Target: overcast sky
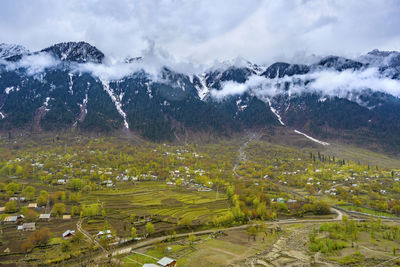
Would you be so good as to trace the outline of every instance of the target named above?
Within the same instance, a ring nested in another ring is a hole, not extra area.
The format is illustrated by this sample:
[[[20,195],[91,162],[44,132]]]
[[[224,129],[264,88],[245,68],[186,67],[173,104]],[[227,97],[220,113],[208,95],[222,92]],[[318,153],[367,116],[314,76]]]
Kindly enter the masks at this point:
[[[86,41],[97,47],[110,57],[140,56],[153,43],[158,53],[175,60],[203,63],[242,57],[256,63],[270,63],[277,60],[284,60],[292,62],[303,62],[311,59],[312,55],[323,56],[333,54],[353,57],[376,48],[383,50],[400,50],[400,0],[272,0],[268,1],[256,0],[118,0],[69,0],[65,1],[51,0],[2,0],[0,8],[0,42],[21,44],[32,51],[41,49],[55,43],[65,41]]]

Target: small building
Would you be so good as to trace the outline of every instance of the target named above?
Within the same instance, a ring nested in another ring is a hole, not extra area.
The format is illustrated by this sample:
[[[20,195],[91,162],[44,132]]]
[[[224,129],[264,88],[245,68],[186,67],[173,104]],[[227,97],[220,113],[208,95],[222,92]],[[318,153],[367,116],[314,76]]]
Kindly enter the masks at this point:
[[[67,182],[67,180],[65,179],[58,179],[57,182],[57,184],[61,185],[65,185]]]
[[[22,230],[25,231],[35,231],[36,229],[35,223],[33,222],[29,223],[24,223],[22,226]]]
[[[277,198],[277,202],[280,203],[285,203],[285,200],[282,198]]]
[[[4,212],[5,211],[5,207],[0,207],[0,212]]]
[[[113,238],[111,231],[112,230],[107,230],[105,231],[99,231],[97,235],[97,239],[98,237],[99,239],[105,237],[109,239]]]
[[[99,231],[97,234],[97,238],[101,238],[104,234],[104,231]]]
[[[71,215],[63,215],[62,219],[65,220],[70,220],[71,219]]]
[[[25,197],[11,197],[10,196],[9,201],[19,201],[24,202],[26,200]]]
[[[37,208],[37,203],[29,203],[27,207],[30,208]]]
[[[68,239],[69,238],[75,234],[75,231],[73,230],[69,230],[65,231],[62,235],[62,236],[64,239]]]
[[[4,219],[3,222],[7,224],[17,223],[23,219],[25,217],[22,215],[15,215],[13,216],[9,216]]]
[[[164,257],[158,261],[157,264],[161,265],[159,266],[168,267],[175,267],[176,265],[176,260],[172,259],[168,257]]]
[[[50,220],[50,214],[40,214],[39,216],[39,220],[44,220],[42,221],[48,220],[46,221]]]

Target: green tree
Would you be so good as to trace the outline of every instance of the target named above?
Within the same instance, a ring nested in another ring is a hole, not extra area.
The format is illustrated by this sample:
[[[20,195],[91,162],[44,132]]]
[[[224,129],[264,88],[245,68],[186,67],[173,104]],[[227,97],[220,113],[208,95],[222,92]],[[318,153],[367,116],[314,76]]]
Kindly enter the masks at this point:
[[[6,188],[5,188],[7,192],[12,192],[12,194],[14,194],[18,192],[20,187],[19,185],[13,182],[12,182],[8,184],[7,184]]]
[[[193,234],[189,234],[188,238],[191,245],[196,241],[196,236]]]
[[[75,191],[78,191],[82,189],[83,187],[83,181],[81,179],[75,178],[73,179],[71,179],[70,184],[71,189]]]
[[[145,229],[147,234],[150,235],[154,233],[155,229],[154,225],[150,222],[148,222],[147,224],[146,222]]]
[[[133,223],[136,221],[136,215],[132,213],[130,216],[130,222]]]
[[[326,202],[322,201],[318,201],[313,204],[314,209],[314,213],[321,215],[328,214],[330,213],[330,207]]]
[[[32,200],[34,198],[35,192],[36,191],[35,188],[31,186],[29,186],[25,187],[22,191],[22,195],[28,200]]]
[[[53,206],[52,211],[52,213],[56,215],[58,217],[62,216],[64,214],[65,210],[66,209],[65,204],[61,203],[57,203]]]
[[[240,222],[241,220],[242,222],[245,217],[245,215],[241,209],[239,205],[236,205],[236,206],[232,208],[232,214],[235,220],[239,222]]]
[[[134,239],[137,237],[137,231],[135,227],[132,227],[131,230],[131,238]]]
[[[43,206],[47,204],[48,198],[48,192],[44,190],[43,190],[41,191],[40,191],[39,195],[36,201],[38,205],[39,206]]]
[[[74,216],[79,214],[80,213],[80,209],[79,206],[72,206],[71,211],[71,216]]]
[[[10,213],[17,212],[18,210],[18,205],[17,201],[10,201],[5,204],[5,212]]]

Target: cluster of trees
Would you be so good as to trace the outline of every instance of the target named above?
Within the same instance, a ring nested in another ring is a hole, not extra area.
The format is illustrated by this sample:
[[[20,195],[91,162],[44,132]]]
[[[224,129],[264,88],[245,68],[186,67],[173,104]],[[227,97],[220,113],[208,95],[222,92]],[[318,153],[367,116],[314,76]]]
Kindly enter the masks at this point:
[[[33,232],[29,237],[27,241],[22,244],[21,248],[26,252],[30,251],[32,249],[36,246],[39,246],[46,245],[50,239],[51,235],[49,228],[44,228]]]
[[[155,231],[155,226],[151,222],[147,222],[145,226],[145,232],[147,236],[148,236],[152,235]],[[137,237],[138,237],[138,233],[136,228],[134,227],[132,227],[131,230],[131,238],[134,239]]]
[[[87,204],[89,205],[82,204],[81,208],[81,212],[82,216],[87,217],[105,216],[105,210],[97,203],[93,203],[95,204]]]
[[[267,184],[260,181],[262,183],[261,188],[253,186],[249,184],[238,183],[234,186],[227,186],[226,194],[232,205],[231,211],[232,215],[226,215],[219,217],[213,219],[215,225],[224,225],[234,222],[232,221],[240,222],[252,219],[271,220],[276,218],[279,213],[284,214],[290,214],[300,216],[304,213],[309,212],[319,215],[328,214],[330,213],[330,207],[326,202],[311,200],[311,202],[305,203],[294,201],[296,202],[286,203],[279,201],[272,202],[269,194],[264,193]],[[288,195],[281,192],[279,193],[288,200]],[[273,187],[273,188],[279,192],[279,188]]]

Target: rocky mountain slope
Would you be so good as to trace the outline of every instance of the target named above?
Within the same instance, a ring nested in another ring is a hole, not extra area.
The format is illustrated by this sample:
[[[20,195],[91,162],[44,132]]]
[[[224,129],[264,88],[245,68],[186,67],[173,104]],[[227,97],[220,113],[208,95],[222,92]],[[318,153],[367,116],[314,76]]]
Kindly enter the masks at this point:
[[[105,55],[95,47],[85,42],[68,42],[57,44],[33,53],[18,45],[0,45],[0,128],[4,131],[19,129],[38,131],[69,129],[106,132],[118,130],[133,131],[153,140],[173,140],[177,134],[189,132],[213,132],[225,135],[250,128],[291,127],[316,136],[329,139],[349,134],[370,136],[391,144],[397,144],[400,139],[400,101],[396,93],[400,91],[400,53],[374,50],[356,60],[333,56],[327,57],[312,65],[292,64],[280,62],[268,66],[258,66],[247,62],[216,67],[198,75],[178,72],[167,66],[160,66],[156,72],[149,71],[149,66],[141,63],[144,59],[127,60],[116,66],[109,66],[103,63]]]

